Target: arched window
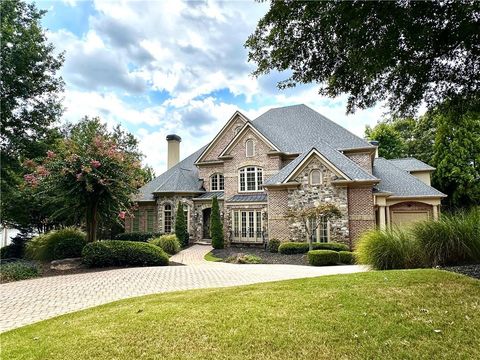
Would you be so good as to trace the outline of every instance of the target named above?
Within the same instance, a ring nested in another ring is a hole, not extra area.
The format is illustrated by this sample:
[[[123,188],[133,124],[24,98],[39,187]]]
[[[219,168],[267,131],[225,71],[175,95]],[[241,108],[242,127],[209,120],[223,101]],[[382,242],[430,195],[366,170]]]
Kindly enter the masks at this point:
[[[251,139],[250,139],[246,141],[246,157],[253,157],[254,155],[254,141]]]
[[[261,191],[263,183],[263,172],[262,168],[258,167],[246,167],[239,170],[239,192],[257,191]]]
[[[318,185],[322,184],[322,175],[320,170],[316,169],[315,169],[310,172],[310,185]]]
[[[168,204],[168,203],[164,205],[164,209],[163,226],[164,233],[171,233],[172,231],[172,208],[171,204]]]
[[[223,191],[224,189],[224,176],[221,174],[216,173],[218,174],[213,174],[210,178],[210,191]]]

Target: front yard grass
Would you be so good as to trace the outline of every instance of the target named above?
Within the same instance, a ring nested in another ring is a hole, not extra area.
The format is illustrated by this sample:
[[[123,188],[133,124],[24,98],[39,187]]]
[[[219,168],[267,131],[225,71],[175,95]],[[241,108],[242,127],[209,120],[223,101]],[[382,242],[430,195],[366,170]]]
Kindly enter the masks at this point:
[[[204,259],[207,261],[216,262],[220,262],[224,259],[215,256],[215,255],[212,254],[212,252],[207,252],[209,253],[205,254]]]
[[[480,359],[480,281],[446,271],[421,269],[417,270],[382,271],[294,280],[230,288],[188,291],[148,296],[125,300],[62,316],[1,334],[2,358],[11,359],[293,359]]]

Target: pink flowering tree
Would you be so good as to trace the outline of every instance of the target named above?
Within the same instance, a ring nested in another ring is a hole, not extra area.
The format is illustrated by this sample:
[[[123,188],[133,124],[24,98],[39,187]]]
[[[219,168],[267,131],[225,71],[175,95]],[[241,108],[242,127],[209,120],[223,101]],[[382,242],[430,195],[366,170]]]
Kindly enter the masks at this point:
[[[52,217],[69,214],[76,218],[83,218],[86,224],[87,240],[91,242],[96,240],[97,229],[100,219],[114,219],[121,221],[130,210],[132,206],[132,195],[144,182],[144,171],[141,167],[141,154],[138,150],[138,142],[132,135],[123,131],[118,127],[111,131],[97,118],[90,119],[86,117],[78,123],[68,127],[66,137],[60,141],[55,151],[49,151],[42,163],[28,162],[24,164],[32,171],[23,178],[31,187],[37,187],[50,194],[52,202],[59,205]]]

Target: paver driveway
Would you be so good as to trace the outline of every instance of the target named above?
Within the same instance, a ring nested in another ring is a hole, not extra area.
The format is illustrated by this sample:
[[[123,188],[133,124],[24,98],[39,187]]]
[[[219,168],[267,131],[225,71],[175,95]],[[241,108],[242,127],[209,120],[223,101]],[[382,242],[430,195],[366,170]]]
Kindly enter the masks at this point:
[[[212,249],[208,246],[195,245],[171,258],[172,261],[183,263],[187,266],[129,268],[80,274],[48,277],[4,284],[0,285],[0,331],[4,331],[70,312],[126,298],[149,294],[191,289],[233,286],[280,280],[365,271],[365,267],[357,266],[314,267],[291,265],[241,265],[209,262],[203,261],[203,255]]]

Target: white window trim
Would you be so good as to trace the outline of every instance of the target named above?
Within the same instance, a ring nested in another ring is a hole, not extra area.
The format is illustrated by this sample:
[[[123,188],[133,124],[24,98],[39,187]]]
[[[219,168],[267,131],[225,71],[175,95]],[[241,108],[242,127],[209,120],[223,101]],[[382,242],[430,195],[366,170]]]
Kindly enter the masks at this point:
[[[319,169],[313,169],[310,171],[309,178],[309,184],[313,186],[323,185],[323,174],[321,170]],[[318,171],[320,175],[320,181],[318,183],[314,183],[313,181],[313,177],[312,176],[314,171]]]
[[[164,234],[170,234],[174,228],[173,225],[173,220],[174,216],[173,211],[173,206],[171,203],[167,202],[162,205],[162,229]],[[165,206],[168,205],[170,206],[170,224],[171,230],[170,228],[170,233],[167,233],[165,230],[165,211],[166,213]]]
[[[264,176],[263,178],[264,173],[263,168],[258,166],[245,166],[239,169],[238,170],[238,192],[243,193],[259,192],[263,192],[263,184]],[[255,168],[255,188],[258,190],[247,190],[247,176],[246,169],[251,167]],[[262,189],[258,189],[259,185],[258,184],[258,170],[259,168],[262,172],[262,185]],[[243,169],[245,172],[244,180],[245,190],[241,190],[241,179],[240,174]]]
[[[224,175],[221,173],[215,173],[211,175],[209,179],[210,179],[210,191],[224,191],[224,187],[223,189],[220,189],[220,176],[224,177],[223,178],[223,188],[225,185],[224,181],[225,183]],[[212,180],[215,176],[217,179],[217,189],[213,189],[213,184]]]
[[[255,155],[255,143],[254,139],[250,138],[245,141],[245,155],[247,158],[254,157]],[[247,145],[250,141],[252,144],[252,154],[250,155],[248,155],[248,145]]]

